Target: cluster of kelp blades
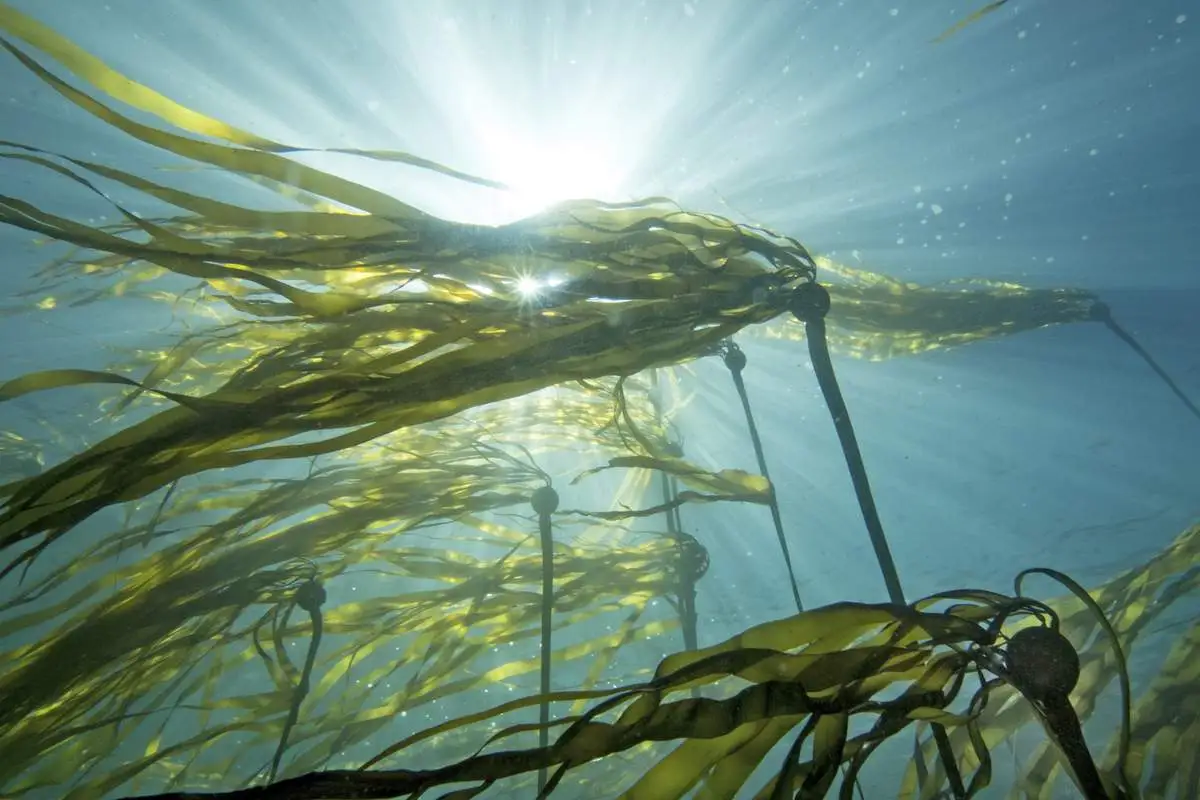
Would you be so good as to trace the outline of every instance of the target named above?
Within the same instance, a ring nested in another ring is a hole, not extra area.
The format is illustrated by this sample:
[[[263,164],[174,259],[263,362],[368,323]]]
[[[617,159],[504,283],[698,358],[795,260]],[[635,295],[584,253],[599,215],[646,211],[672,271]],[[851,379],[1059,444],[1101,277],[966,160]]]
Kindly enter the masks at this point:
[[[646,374],[713,353],[735,333],[800,339],[806,328],[782,317],[821,271],[830,291],[829,344],[835,351],[878,359],[1097,316],[1090,293],[994,284],[921,288],[811,257],[796,240],[654,199],[618,205],[576,200],[504,227],[482,227],[442,221],[391,197],[287,158],[300,149],[263,139],[184,108],[109,68],[38,22],[0,5],[0,45],[74,106],[161,151],[253,181],[286,200],[289,210],[264,211],[182,191],[120,169],[11,142],[0,144],[0,158],[48,170],[112,205],[117,224],[82,224],[15,197],[0,196],[0,220],[72,248],[46,265],[26,309],[168,303],[185,329],[161,347],[128,353],[110,369],[37,372],[0,384],[0,402],[93,383],[121,385],[77,443],[59,420],[0,438],[0,544],[6,593],[0,624],[7,647],[0,670],[0,791],[7,797],[100,797],[123,791],[219,791],[256,797],[414,797],[443,785],[454,799],[509,785],[518,794],[636,797],[733,797],[788,736],[791,749],[758,797],[850,795],[865,759],[908,726],[919,728],[904,792],[972,796],[990,780],[990,751],[1036,718],[1060,741],[1029,764],[1025,788],[1049,790],[1068,752],[1071,776],[1098,796],[1130,796],[1151,763],[1146,792],[1196,788],[1195,723],[1178,714],[1200,643],[1195,626],[1182,637],[1092,777],[1060,712],[1065,698],[1025,683],[1011,651],[1021,629],[1051,627],[1084,646],[1071,702],[1086,719],[1138,635],[1196,583],[1197,528],[1187,531],[1164,553],[1092,592],[1121,646],[1096,635],[1104,619],[1079,598],[1046,606],[1023,597],[963,590],[909,604],[837,604],[753,628],[721,644],[670,655],[648,676],[620,660],[672,649],[662,634],[696,626],[685,599],[707,567],[702,547],[684,534],[635,530],[631,522],[693,502],[772,502],[774,490],[762,476],[696,467],[681,457],[666,398],[683,399],[678,371],[660,370],[656,389]],[[626,476],[608,507],[554,512],[552,594],[529,499],[551,481],[541,466],[582,444],[602,468]],[[583,676],[576,692],[539,692],[479,712],[480,698],[532,687],[538,634],[555,668]],[[399,152],[352,152],[486,185],[484,181]],[[137,215],[110,198],[105,186],[138,193],[176,212]],[[350,771],[345,753],[420,728],[439,719]],[[687,490],[647,501],[654,472],[683,483]],[[146,125],[110,106],[113,100],[164,120],[173,130]],[[554,276],[534,300],[517,290],[525,275]],[[561,712],[548,728],[527,722],[534,706]],[[381,591],[355,596],[341,587],[366,575]],[[75,85],[31,56],[17,41],[54,59]],[[559,644],[551,652],[542,618],[550,610]],[[613,672],[643,680],[604,689]],[[977,674],[982,687],[967,698],[962,686]]]
[[[4,676],[3,742],[6,797],[74,784],[67,798],[98,797],[127,786],[188,787],[155,797],[186,797],[205,789],[233,798],[416,797],[441,786],[471,784],[441,797],[470,797],[509,777],[520,796],[536,794],[529,782],[538,769],[555,769],[546,796],[570,768],[568,796],[611,797],[617,784],[626,798],[675,798],[701,787],[702,797],[734,797],[776,744],[792,739],[788,756],[755,797],[823,796],[840,779],[842,796],[851,796],[857,772],[879,746],[916,723],[918,740],[901,794],[931,798],[947,781],[947,762],[968,797],[989,783],[992,751],[1029,722],[1050,717],[1044,696],[1017,703],[1013,660],[995,658],[1029,623],[1054,625],[1072,641],[1085,642],[1071,701],[1085,718],[1123,665],[1101,632],[1103,618],[1078,599],[1043,604],[981,591],[948,592],[910,605],[842,603],[756,626],[718,645],[667,657],[645,681],[614,689],[591,688],[620,647],[671,628],[665,621],[639,623],[649,600],[675,591],[676,550],[666,541],[603,549],[560,546],[555,557],[555,611],[563,628],[615,611],[625,618],[615,631],[556,651],[555,663],[588,658],[589,679],[577,690],[524,697],[430,727],[386,748],[359,769],[322,769],[345,748],[388,730],[397,716],[537,670],[537,660],[504,661],[473,673],[468,667],[494,648],[535,636],[539,597],[521,587],[536,583],[541,559],[515,552],[525,536],[501,526],[481,524],[478,529],[510,552],[488,564],[447,549],[398,545],[389,534],[370,558],[377,571],[398,581],[415,578],[439,580],[438,590],[367,598],[327,610],[310,625],[287,620],[315,573],[314,563],[294,558],[275,568],[252,569],[315,544],[338,546],[336,562],[315,547],[323,581],[336,578],[354,550],[344,527],[315,520],[264,542],[188,541],[213,551],[198,569],[181,543],[130,568],[146,585],[94,601],[105,585],[126,576],[102,576],[67,602],[95,602],[87,618],[20,654],[21,668]],[[1184,703],[1194,684],[1200,628],[1193,622],[1131,714],[1131,725],[1112,736],[1104,774],[1109,787],[1134,786],[1151,763],[1145,796],[1187,796],[1199,779],[1191,747],[1197,722]],[[1200,527],[1194,527],[1160,555],[1091,592],[1126,651],[1177,598],[1196,591]],[[322,630],[335,646],[323,654],[303,724],[296,728],[288,777],[262,788],[228,789],[239,770],[252,785],[260,767],[244,772],[242,750],[270,746],[288,712],[299,672],[287,654],[287,639],[319,640]],[[519,747],[533,724],[495,724],[547,700],[577,709],[556,719],[552,745]],[[1015,789],[1042,793],[1062,767],[1055,747],[1042,746]],[[255,660],[266,666],[274,690],[234,693],[226,689],[231,676]],[[920,731],[933,723],[948,728],[953,756],[940,762]],[[377,767],[446,759],[456,752],[464,757],[430,769]],[[170,718],[192,734],[163,742]],[[976,673],[981,685],[963,707],[964,682]],[[357,681],[348,678],[356,661],[371,666]],[[240,742],[239,752],[221,752],[229,736]],[[392,678],[395,692],[370,690]],[[297,487],[278,487],[277,502]],[[667,751],[656,743],[684,740]]]

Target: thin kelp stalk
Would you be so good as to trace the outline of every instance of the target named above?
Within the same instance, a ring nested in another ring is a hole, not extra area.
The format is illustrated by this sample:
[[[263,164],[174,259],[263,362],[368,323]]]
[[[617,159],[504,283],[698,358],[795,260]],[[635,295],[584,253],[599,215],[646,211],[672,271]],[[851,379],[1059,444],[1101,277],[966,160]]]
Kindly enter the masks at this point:
[[[708,553],[702,544],[692,536],[680,530],[675,538],[678,546],[677,563],[677,574],[678,612],[681,622],[686,651],[695,651],[698,647],[696,600],[696,586],[700,578],[706,573],[710,563]]]
[[[678,591],[678,608],[685,650],[695,650],[698,645],[695,610],[695,582],[688,580],[681,570]],[[675,481],[667,472],[659,471],[663,505],[669,506],[665,512],[668,534],[682,550],[686,545],[682,537],[688,536],[682,532],[678,517],[679,511]]]
[[[695,585],[698,578],[681,567],[679,571],[676,609],[680,619],[685,651],[695,650],[698,646],[697,621],[695,610]],[[678,495],[677,480],[666,471],[659,470],[662,504],[666,507],[665,514],[668,534],[680,550],[680,558],[691,545],[703,549],[694,538],[682,532]],[[650,370],[651,400],[656,425],[661,428],[663,423],[661,386],[657,369]],[[666,449],[672,458],[682,458],[682,449],[676,442],[668,442]]]
[[[729,370],[742,405],[760,473],[769,482],[770,478],[761,441],[754,418],[742,374],[747,362],[747,357],[737,344],[730,339],[721,343],[719,351],[722,356],[725,365]],[[800,595],[789,548],[783,528],[774,482],[770,482],[769,507],[775,529],[782,553],[797,611],[802,612],[804,608]]]
[[[792,296],[789,309],[805,325],[810,357],[825,401],[833,419],[865,523],[891,600],[898,605],[905,605],[906,601],[893,558],[882,527],[848,409],[838,386],[826,339],[825,317],[831,306],[829,292],[815,281],[796,288]],[[945,728],[940,723],[932,723],[934,734],[955,798],[966,798],[966,790],[961,780]]]
[[[548,484],[535,490],[531,497],[531,506],[538,515],[542,552],[541,634],[539,729],[539,747],[548,747],[550,678],[551,674],[551,634],[553,599],[553,543],[551,515],[559,506],[559,494]],[[546,768],[541,767],[538,774],[539,792],[546,786]]]
[[[1196,419],[1200,419],[1200,408],[1189,398],[1169,375],[1155,360],[1123,327],[1118,324],[1112,316],[1110,307],[1106,304],[1101,302],[1095,302],[1091,309],[1091,318],[1095,321],[1101,322],[1112,332],[1138,354],[1159,377],[1163,382],[1184,404]]]
[[[798,287],[791,296],[789,310],[805,325],[810,357],[824,398],[832,417],[851,476],[857,498],[891,601],[901,605],[905,604],[904,595],[892,555],[883,530],[846,404],[838,386],[826,340],[825,317],[830,308],[830,299],[827,289],[814,282]]]
[[[957,763],[949,737],[944,726],[935,723],[933,727],[936,746],[954,797],[958,799],[968,797],[967,788],[964,784]],[[976,781],[972,781],[973,786]]]
[[[303,669],[294,690],[292,701],[268,775],[268,784],[275,781],[282,757],[286,749],[291,731],[298,719],[300,708],[309,691],[311,675],[323,632],[323,619],[321,608],[326,599],[326,592],[320,581],[314,578],[306,581],[297,588],[294,598],[294,603],[309,614],[312,627],[312,632]]]
[[[675,475],[662,472],[666,480],[664,502],[671,506],[667,511],[668,530],[680,534],[683,530],[681,516],[681,504],[677,502],[679,494],[678,480]],[[682,459],[685,454],[680,443],[672,441],[667,441],[662,449],[669,458]]]

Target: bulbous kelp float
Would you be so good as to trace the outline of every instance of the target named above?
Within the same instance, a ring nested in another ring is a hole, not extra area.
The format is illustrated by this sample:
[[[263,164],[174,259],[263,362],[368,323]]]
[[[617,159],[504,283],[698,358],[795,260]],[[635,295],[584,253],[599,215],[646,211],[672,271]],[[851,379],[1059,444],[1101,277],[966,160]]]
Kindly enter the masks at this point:
[[[880,359],[1058,324],[1101,320],[1133,344],[1091,293],[988,283],[922,288],[812,257],[797,240],[655,199],[621,205],[575,200],[499,228],[453,223],[288,157],[302,150],[258,137],[182,107],[113,70],[36,21],[0,5],[0,45],[64,101],[152,147],[265,187],[285,210],[260,210],[171,187],[110,165],[7,141],[0,158],[52,174],[112,205],[119,222],[87,225],[13,196],[0,196],[0,219],[60,247],[10,313],[56,314],[92,304],[114,314],[138,304],[170,308],[178,323],[160,344],[122,351],[107,368],[37,371],[0,384],[0,401],[30,411],[0,437],[3,660],[0,664],[0,791],[5,797],[218,796],[255,798],[472,797],[853,797],[867,759],[908,736],[895,789],[906,797],[973,797],[993,779],[993,751],[1036,722],[1047,732],[1042,750],[1011,778],[1020,790],[1044,794],[1065,773],[1087,797],[1195,796],[1200,778],[1193,751],[1200,724],[1180,700],[1194,684],[1200,626],[1179,636],[1147,692],[1132,699],[1124,656],[1174,602],[1196,591],[1200,527],[1187,530],[1164,552],[1089,592],[1046,569],[1071,592],[1049,603],[1013,594],[957,589],[909,603],[892,560],[829,352]],[[680,509],[694,503],[747,502],[769,506],[788,571],[794,567],[742,374],[748,359],[732,336],[804,339],[837,429],[891,601],[805,608],[793,575],[794,615],[701,647],[694,599],[709,565],[705,546],[683,530]],[[761,474],[702,468],[688,461],[673,421],[692,359],[722,357],[743,406]],[[568,508],[544,465],[582,449],[589,454],[568,485],[611,479],[609,508]],[[1116,677],[1123,700],[1105,757],[1095,760],[1081,728]],[[29,401],[43,391],[117,387],[74,416],[39,417]],[[488,186],[490,182],[399,152],[339,151]],[[174,210],[136,215],[111,197],[113,185]],[[526,275],[554,275],[535,299],[517,288]],[[120,104],[167,123],[156,128],[116,109]],[[632,527],[653,517],[666,529]]]

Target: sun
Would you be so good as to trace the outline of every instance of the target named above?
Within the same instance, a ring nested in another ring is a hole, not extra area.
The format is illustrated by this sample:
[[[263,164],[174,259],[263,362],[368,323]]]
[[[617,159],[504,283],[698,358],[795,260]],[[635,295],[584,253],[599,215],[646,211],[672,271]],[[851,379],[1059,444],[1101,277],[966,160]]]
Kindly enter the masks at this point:
[[[542,283],[532,276],[522,276],[518,278],[516,285],[516,290],[523,299],[533,299],[537,297],[542,289]]]
[[[537,137],[519,138],[492,137],[486,161],[492,166],[488,172],[511,188],[499,194],[500,213],[515,219],[535,214],[559,202],[575,199],[592,199],[608,201],[620,201],[630,199],[622,185],[626,179],[626,170],[620,167],[621,160],[609,150],[609,144],[602,140],[573,139],[561,141],[538,141]]]

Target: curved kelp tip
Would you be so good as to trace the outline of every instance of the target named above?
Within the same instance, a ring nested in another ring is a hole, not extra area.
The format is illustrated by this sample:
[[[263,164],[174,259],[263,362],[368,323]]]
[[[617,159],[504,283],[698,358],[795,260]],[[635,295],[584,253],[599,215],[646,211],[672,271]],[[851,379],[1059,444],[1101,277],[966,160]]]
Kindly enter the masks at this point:
[[[1008,650],[1008,676],[1023,694],[1038,705],[1046,721],[1068,758],[1072,774],[1080,788],[1089,797],[1107,798],[1111,795],[1099,784],[1100,778],[1084,741],[1078,722],[1066,698],[1076,687],[1080,671],[1078,654],[1068,640],[1054,628],[1033,628],[1022,629],[1010,639]],[[1131,688],[1126,659],[1118,636],[1099,605],[1085,589],[1067,575],[1049,568],[1032,568],[1022,571],[1014,580],[1014,591],[1019,597],[1024,579],[1033,574],[1046,575],[1067,588],[1095,618],[1106,635],[1119,678],[1121,698],[1121,724],[1114,776],[1117,799],[1134,797],[1133,783],[1125,770],[1130,743]]]

